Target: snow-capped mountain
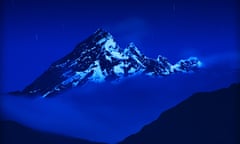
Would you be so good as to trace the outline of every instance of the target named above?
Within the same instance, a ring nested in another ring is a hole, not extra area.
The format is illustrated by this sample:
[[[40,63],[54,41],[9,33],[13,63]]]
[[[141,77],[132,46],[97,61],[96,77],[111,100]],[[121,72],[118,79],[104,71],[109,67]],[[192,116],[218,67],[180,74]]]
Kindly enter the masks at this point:
[[[134,44],[135,43],[130,43],[125,49],[121,49],[119,45],[116,42],[111,34],[99,28],[95,33],[82,42],[77,45],[73,51],[64,57],[59,60],[55,62],[41,75],[29,85],[21,91],[11,93],[13,94],[38,95],[45,97],[49,95],[53,95],[63,91],[72,87],[80,86],[84,84],[88,81],[99,82],[108,81],[112,81],[120,79],[129,76],[139,74],[145,74],[151,76],[164,76],[169,75],[176,72],[186,72],[193,71],[197,69],[201,66],[201,62],[195,57],[191,57],[185,60],[181,60],[173,65],[163,56],[159,55],[157,59],[148,58],[148,57],[142,54]]]

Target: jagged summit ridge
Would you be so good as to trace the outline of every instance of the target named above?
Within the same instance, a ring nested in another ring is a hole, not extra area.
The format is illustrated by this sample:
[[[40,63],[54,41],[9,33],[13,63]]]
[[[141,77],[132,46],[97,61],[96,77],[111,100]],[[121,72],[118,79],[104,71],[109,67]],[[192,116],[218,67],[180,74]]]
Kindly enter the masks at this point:
[[[78,44],[71,53],[53,63],[47,70],[23,90],[16,94],[39,95],[45,97],[49,95],[53,95],[72,87],[80,86],[84,84],[88,81],[98,82],[102,82],[107,80],[111,81],[126,77],[131,75],[140,74],[142,73],[147,75],[154,76],[164,76],[169,75],[176,72],[186,72],[193,71],[201,66],[201,62],[195,57],[191,57],[185,60],[181,60],[173,66],[164,56],[159,55],[157,59],[149,58],[140,52],[134,43],[130,43],[125,49],[121,49],[114,39],[112,35],[102,29],[98,29],[94,34],[90,36],[85,40]]]

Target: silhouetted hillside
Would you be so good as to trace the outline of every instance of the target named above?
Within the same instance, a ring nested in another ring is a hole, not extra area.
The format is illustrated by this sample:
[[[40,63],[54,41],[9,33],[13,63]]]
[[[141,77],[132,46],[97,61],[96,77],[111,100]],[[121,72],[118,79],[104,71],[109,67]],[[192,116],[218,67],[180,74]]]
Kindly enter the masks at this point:
[[[130,136],[119,144],[236,144],[239,142],[237,136],[239,133],[239,126],[237,122],[239,122],[239,118],[237,108],[237,104],[239,107],[240,88],[240,84],[232,84],[229,88],[225,88],[212,92],[197,93],[175,107],[161,114],[157,120],[146,126],[142,130],[136,134]]]
[[[59,135],[41,132],[28,128],[19,124],[15,122],[9,121],[2,121],[0,122],[1,128],[1,139],[0,143],[3,144],[102,144],[100,143],[90,142],[86,140],[82,140],[80,139],[67,137]]]

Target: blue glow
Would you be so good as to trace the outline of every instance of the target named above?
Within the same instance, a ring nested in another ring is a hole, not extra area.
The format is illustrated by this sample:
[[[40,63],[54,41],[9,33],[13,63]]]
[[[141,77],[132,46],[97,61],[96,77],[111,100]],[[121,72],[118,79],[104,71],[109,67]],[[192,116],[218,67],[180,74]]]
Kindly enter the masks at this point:
[[[5,95],[1,97],[2,103],[2,113],[5,119],[10,119],[36,129],[51,132],[97,141],[113,143],[122,139],[130,134],[137,132],[146,124],[156,119],[162,112],[184,100],[196,92],[214,90],[221,87],[225,87],[234,82],[239,82],[239,53],[236,47],[236,40],[235,4],[230,0],[206,1],[183,2],[174,1],[174,11],[172,7],[172,1],[161,1],[132,3],[123,1],[112,2],[109,6],[103,1],[85,2],[74,0],[70,2],[63,0],[57,3],[41,0],[37,1],[27,0],[14,0],[14,7],[10,1],[4,0],[4,44],[2,72],[4,80],[2,86],[2,93],[22,89],[49,67],[51,63],[68,53],[74,48],[76,44],[83,40],[101,26],[113,34],[119,44],[123,47],[133,41],[143,53],[150,57],[155,57],[159,54],[167,57],[171,63],[175,63],[183,57],[197,56],[202,62],[200,70],[191,75],[178,74],[162,78],[152,78],[144,76],[131,77],[116,84],[106,83],[89,83],[80,88],[76,88],[61,95],[44,99],[23,97],[16,97]]]
[[[100,84],[90,83],[80,88],[76,88],[61,95],[44,99],[38,98],[33,98],[9,96],[3,96],[2,101],[3,115],[5,119],[9,119],[17,121],[27,126],[40,130],[45,131],[97,141],[112,143],[122,140],[123,138],[140,130],[143,125],[147,124],[158,117],[160,113],[177,104],[185,99],[193,93],[199,91],[207,91],[222,87],[233,81],[235,77],[233,76],[224,83],[216,83],[217,81],[221,82],[220,78],[208,73],[201,72],[191,75],[178,75],[159,79],[141,76],[134,77],[126,79],[117,84],[113,85],[110,83],[102,83]],[[206,77],[208,77],[208,84],[206,84]]]

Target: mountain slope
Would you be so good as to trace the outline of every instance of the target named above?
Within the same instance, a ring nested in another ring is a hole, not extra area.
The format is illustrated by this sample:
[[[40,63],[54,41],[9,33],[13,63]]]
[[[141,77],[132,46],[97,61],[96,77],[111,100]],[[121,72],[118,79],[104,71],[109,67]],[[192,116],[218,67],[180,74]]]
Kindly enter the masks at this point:
[[[1,136],[0,143],[3,144],[15,144],[19,143],[24,144],[101,144],[103,143],[92,142],[85,140],[84,140],[58,135],[47,133],[36,131],[32,129],[25,127],[15,122],[11,121],[2,121],[0,122],[1,130]]]
[[[118,80],[124,77],[141,73],[151,76],[164,76],[169,75],[173,73],[180,72],[188,72],[194,71],[201,66],[201,62],[195,57],[191,57],[185,60],[181,60],[173,65],[163,56],[159,55],[157,59],[149,58],[142,54],[134,44],[130,43],[125,49],[121,49],[119,45],[116,42],[111,34],[101,29],[99,29],[85,40],[78,44],[71,53],[51,64],[51,66],[41,75],[29,85],[25,87],[22,91],[11,92],[11,94],[24,95],[40,95],[43,97],[50,95],[54,95],[58,93],[68,89],[72,87],[80,86],[84,84],[89,81],[98,82]]]
[[[212,92],[197,93],[183,102],[179,104],[175,107],[161,114],[159,118],[150,124],[144,127],[141,131],[136,134],[130,136],[123,141],[118,144],[174,144],[178,143],[187,144],[238,144],[237,134],[239,134],[239,126],[238,124],[239,120],[238,111],[236,110],[239,106],[240,88],[240,84],[234,84],[227,88],[222,89]]]

